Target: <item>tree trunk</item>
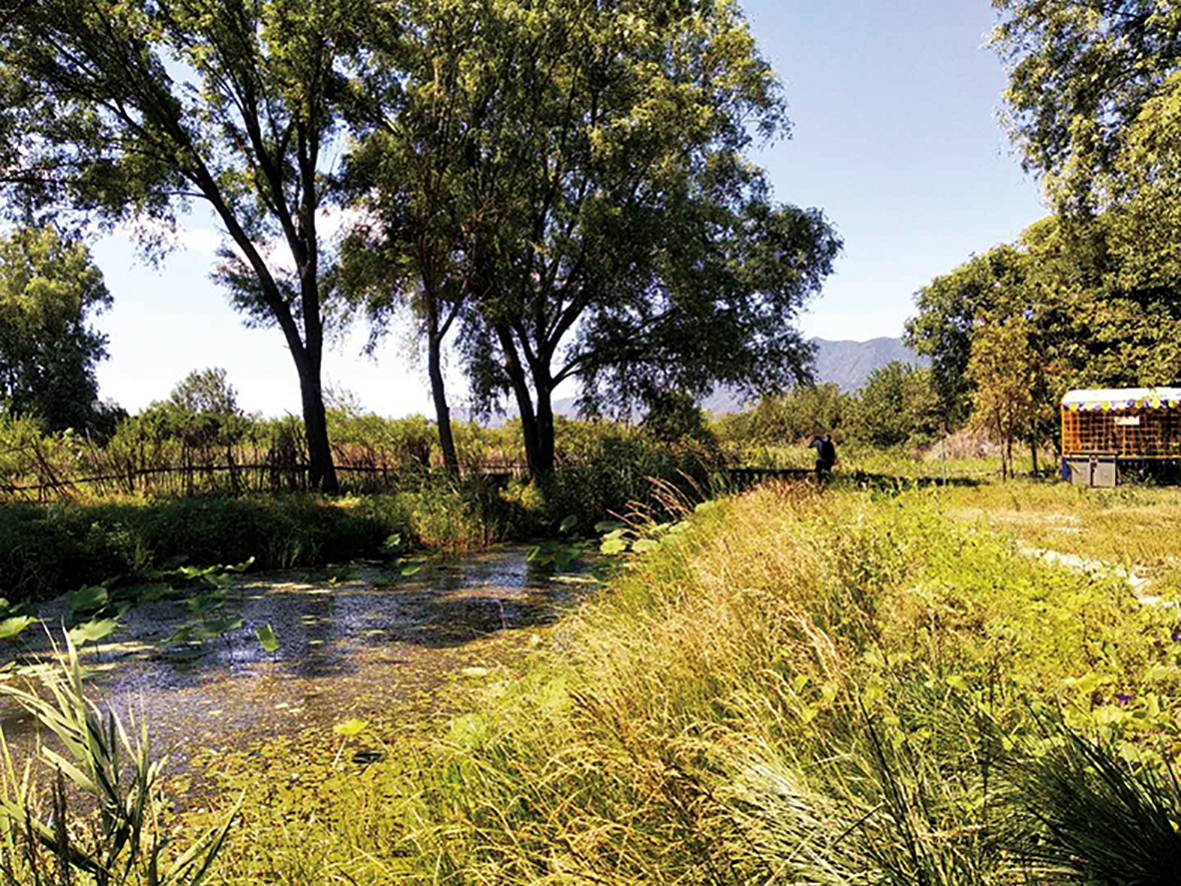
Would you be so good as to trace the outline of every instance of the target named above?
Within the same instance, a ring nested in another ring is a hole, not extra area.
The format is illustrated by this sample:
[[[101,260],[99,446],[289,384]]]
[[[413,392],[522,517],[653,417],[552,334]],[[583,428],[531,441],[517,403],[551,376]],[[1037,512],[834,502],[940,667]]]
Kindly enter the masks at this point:
[[[554,416],[552,406],[552,392],[547,382],[538,382],[536,415],[537,427],[537,475],[544,475],[552,473],[555,467],[555,435]]]
[[[519,359],[511,331],[505,325],[498,325],[494,327],[505,358],[505,369],[517,400],[526,452],[527,467],[531,476],[538,477],[543,473],[539,450],[539,432],[538,423],[524,369]]]
[[[453,435],[441,366],[441,337],[437,331],[437,316],[432,305],[431,312],[431,328],[428,332],[428,370],[434,403],[439,437],[445,467],[448,472],[454,475],[459,475],[459,463]]]
[[[1035,438],[1030,438],[1030,447],[1032,462],[1032,474],[1036,477],[1038,473],[1038,446]]]
[[[326,413],[324,405],[319,372],[314,370],[306,356],[301,360],[297,358],[296,363],[300,377],[303,412],[309,459],[309,487],[329,494],[340,492],[327,431]]]

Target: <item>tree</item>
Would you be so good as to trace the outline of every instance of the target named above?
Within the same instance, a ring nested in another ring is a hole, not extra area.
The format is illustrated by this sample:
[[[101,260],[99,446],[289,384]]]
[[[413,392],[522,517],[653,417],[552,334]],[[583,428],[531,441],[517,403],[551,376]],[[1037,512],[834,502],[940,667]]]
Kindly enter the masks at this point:
[[[1173,383],[1181,374],[1181,299],[1176,298],[1181,278],[1169,275],[1166,265],[1149,269],[1125,242],[1124,207],[1086,220],[1049,217],[1029,227],[1015,244],[998,247],[935,280],[916,295],[919,314],[907,323],[908,342],[919,352],[931,356],[935,381],[951,429],[967,421],[974,384],[967,365],[984,316],[999,323],[1014,318],[1024,322],[1034,360],[1032,383],[1035,411],[1027,433],[1034,459],[1041,443],[1058,437],[1058,405],[1064,392],[1074,387],[1150,386]]]
[[[226,371],[222,368],[208,368],[200,371],[195,370],[175,386],[169,397],[169,402],[178,409],[195,414],[206,413],[224,417],[239,416],[243,414],[237,403],[237,392],[228,381]]]
[[[1175,75],[1181,62],[1181,7],[1155,0],[993,0],[1002,17],[991,40],[1010,65],[1009,85],[1005,94],[1012,132],[1024,151],[1026,166],[1045,174],[1051,195],[1064,210],[1088,214],[1100,196],[1127,167],[1119,162],[1125,150],[1127,129],[1144,113],[1147,104],[1175,88]]]
[[[411,187],[413,231],[429,231],[429,248],[406,253],[421,291],[464,321],[459,346],[475,396],[487,409],[507,393],[516,399],[531,473],[544,475],[554,467],[553,391],[562,381],[577,378],[586,410],[626,409],[667,389],[703,394],[717,381],[730,381],[747,390],[773,390],[807,376],[811,352],[792,324],[804,300],[818,289],[841,245],[820,212],[773,205],[764,176],[741,156],[755,131],[769,137],[786,126],[776,84],[733,5],[712,0],[644,1],[621,7],[582,0],[557,0],[528,8],[503,0],[472,4],[425,0],[415,5],[406,41],[428,40],[433,52],[408,66],[407,80],[392,87],[369,146],[399,169],[422,169]]]
[[[858,395],[845,404],[843,411],[843,427],[845,437],[880,447],[888,447],[928,441],[940,431],[942,423],[934,389],[932,371],[895,360],[874,371]]]
[[[0,407],[10,414],[36,416],[49,430],[92,429],[104,424],[104,408],[97,403],[98,387],[94,371],[98,362],[107,357],[105,336],[93,330],[87,321],[111,304],[111,295],[84,244],[63,237],[52,227],[37,228],[25,227],[0,240]]]
[[[167,230],[192,199],[205,200],[222,226],[228,242],[217,278],[229,287],[233,302],[253,323],[281,328],[300,379],[312,485],[329,492],[337,490],[321,389],[321,367],[330,263],[319,232],[320,215],[331,187],[326,170],[350,89],[346,76],[356,45],[362,0],[228,0],[224,2],[124,0],[32,0],[17,5],[0,26],[0,128],[17,146],[0,156],[0,177],[23,212],[68,206],[109,223],[138,219],[149,250],[162,248]]]
[[[725,417],[722,421],[728,425],[738,425],[732,436],[745,444],[770,445],[792,445],[802,440],[826,434],[839,433],[842,426],[844,401],[836,384],[828,383],[819,385],[806,385],[797,387],[785,393],[763,397],[750,411]]]
[[[970,260],[948,274],[936,278],[916,293],[915,299],[919,314],[906,322],[905,343],[919,354],[930,358],[932,378],[946,429],[954,430],[967,422],[970,411],[970,380],[967,372],[976,322],[982,312],[993,312],[1014,299],[1014,292],[1025,286],[1024,254],[1014,246],[1003,245]]]
[[[678,444],[689,442],[707,445],[716,444],[716,439],[710,430],[704,410],[697,405],[692,395],[679,391],[662,392],[652,399],[641,426],[655,439],[663,443]]]
[[[973,339],[969,375],[974,383],[972,423],[992,436],[1001,445],[1002,477],[1007,478],[1013,474],[1013,441],[1028,435],[1036,413],[1034,391],[1036,355],[1030,346],[1028,323],[1020,318],[1010,318],[1002,321],[982,320],[979,331]]]

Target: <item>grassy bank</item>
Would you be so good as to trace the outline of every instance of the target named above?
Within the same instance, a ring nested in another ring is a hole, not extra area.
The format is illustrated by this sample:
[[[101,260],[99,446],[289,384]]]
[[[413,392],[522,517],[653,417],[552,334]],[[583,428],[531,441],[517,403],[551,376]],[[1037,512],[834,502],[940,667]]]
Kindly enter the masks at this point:
[[[333,499],[306,493],[227,495],[180,497],[107,496],[47,505],[17,504],[0,507],[0,595],[14,602],[53,596],[85,584],[183,562],[198,566],[241,563],[253,557],[256,568],[283,568],[345,562],[351,559],[381,556],[389,539],[396,539],[398,547],[441,552],[471,551],[494,543],[550,536],[568,518],[584,533],[613,512],[627,513],[637,505],[654,505],[652,478],[658,478],[699,496],[711,485],[712,464],[707,453],[693,448],[653,447],[627,441],[609,444],[594,465],[562,468],[541,482],[496,482],[477,475],[457,480],[441,473],[422,474],[395,490]]]
[[[1123,583],[1045,564],[1022,554],[1013,538],[947,517],[945,501],[934,490],[888,497],[781,486],[761,489],[693,516],[689,526],[622,570],[603,592],[546,639],[550,653],[513,679],[497,682],[435,739],[394,744],[384,761],[355,771],[305,755],[267,764],[268,796],[247,801],[241,831],[226,849],[219,872],[226,882],[685,883],[758,882],[879,883],[1067,882],[1084,875],[1096,882],[1149,882],[1177,858],[1176,803],[1161,789],[1162,761],[1178,752],[1179,677],[1176,611],[1141,607]],[[259,763],[239,760],[223,768],[227,787],[259,782]]]

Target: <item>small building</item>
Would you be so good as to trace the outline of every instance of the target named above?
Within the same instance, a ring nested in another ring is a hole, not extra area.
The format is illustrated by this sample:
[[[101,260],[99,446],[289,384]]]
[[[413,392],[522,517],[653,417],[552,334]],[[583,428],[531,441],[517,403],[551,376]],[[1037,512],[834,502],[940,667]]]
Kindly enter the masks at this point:
[[[1181,472],[1181,388],[1160,387],[1119,389],[1073,390],[1064,395],[1061,405],[1062,433],[1062,479],[1082,486],[1113,486],[1129,477],[1153,477],[1175,480]]]

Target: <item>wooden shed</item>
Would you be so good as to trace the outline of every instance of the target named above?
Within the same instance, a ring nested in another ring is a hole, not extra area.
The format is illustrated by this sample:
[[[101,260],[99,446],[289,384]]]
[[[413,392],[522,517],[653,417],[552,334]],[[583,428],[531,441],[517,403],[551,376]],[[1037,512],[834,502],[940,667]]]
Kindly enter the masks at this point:
[[[1062,479],[1077,485],[1094,486],[1113,486],[1128,476],[1155,476],[1175,480],[1181,463],[1181,387],[1072,390],[1064,396],[1061,406],[1062,432]]]

